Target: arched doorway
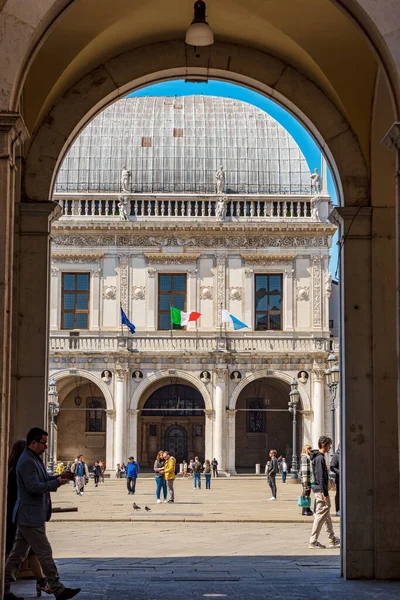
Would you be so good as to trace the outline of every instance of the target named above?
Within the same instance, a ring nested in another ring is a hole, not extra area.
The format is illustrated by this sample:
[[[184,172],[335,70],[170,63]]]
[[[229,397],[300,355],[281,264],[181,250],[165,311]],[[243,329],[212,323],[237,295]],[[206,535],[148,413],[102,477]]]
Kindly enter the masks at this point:
[[[162,386],[153,391],[144,403],[140,413],[139,426],[139,460],[142,464],[152,466],[157,452],[161,449],[167,449],[174,455],[179,463],[184,459],[189,460],[197,454],[204,459],[205,445],[205,420],[204,413],[205,405],[204,400],[199,391],[189,385],[178,382]]]
[[[79,376],[60,379],[57,384],[59,395],[60,410],[57,417],[56,430],[56,460],[66,463],[75,459],[77,455],[83,454],[88,465],[93,465],[96,460],[106,461],[106,401],[102,392],[95,383]]]
[[[288,410],[288,402],[290,387],[286,382],[272,378],[262,378],[251,382],[240,393],[236,406],[236,425],[235,446],[236,470],[250,469],[254,470],[254,464],[265,466],[270,448],[276,449],[278,454],[285,457],[290,468],[292,460],[293,445],[292,436],[292,415]],[[298,412],[297,425],[297,451],[298,455],[301,445],[301,416]]]

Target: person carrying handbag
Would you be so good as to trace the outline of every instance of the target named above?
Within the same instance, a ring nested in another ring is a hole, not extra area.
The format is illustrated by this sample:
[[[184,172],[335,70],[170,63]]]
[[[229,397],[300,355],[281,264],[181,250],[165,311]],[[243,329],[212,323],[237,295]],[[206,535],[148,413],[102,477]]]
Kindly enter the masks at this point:
[[[310,445],[305,445],[302,450],[300,462],[300,471],[299,473],[303,489],[302,494],[303,501],[299,501],[299,505],[302,505],[302,516],[313,516],[313,512],[310,507],[311,507],[311,488],[313,481],[313,475],[311,462],[310,455],[312,448]]]

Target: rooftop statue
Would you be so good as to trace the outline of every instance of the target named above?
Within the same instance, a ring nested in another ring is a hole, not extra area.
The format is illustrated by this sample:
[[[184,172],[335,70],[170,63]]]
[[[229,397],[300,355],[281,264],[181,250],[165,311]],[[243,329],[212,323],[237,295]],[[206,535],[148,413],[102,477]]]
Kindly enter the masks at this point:
[[[219,198],[216,207],[216,216],[218,220],[222,221],[225,219],[226,213],[226,202],[224,198]]]
[[[128,199],[123,196],[121,196],[118,205],[119,213],[121,222],[122,221],[127,221],[128,219],[128,214],[126,208],[128,203]]]
[[[128,169],[127,171],[125,164],[124,166],[121,175],[121,188],[122,192],[130,193],[130,181],[131,173]]]
[[[321,193],[321,177],[317,168],[315,168],[313,173],[312,173],[310,177],[311,179],[311,187],[312,193],[317,194]]]
[[[216,182],[217,194],[224,194],[225,192],[225,185],[226,179],[225,174],[222,165],[216,173]]]

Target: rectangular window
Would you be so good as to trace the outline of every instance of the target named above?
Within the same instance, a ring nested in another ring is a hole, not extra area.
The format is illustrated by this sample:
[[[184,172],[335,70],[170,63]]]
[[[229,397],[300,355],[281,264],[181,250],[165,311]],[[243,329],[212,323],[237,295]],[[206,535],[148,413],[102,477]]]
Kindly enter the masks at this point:
[[[86,413],[87,415],[86,432],[106,432],[105,407],[105,403],[104,398],[88,397],[86,399],[87,409]]]
[[[142,136],[142,147],[152,147],[152,137],[148,136]]]
[[[157,435],[157,425],[155,424],[149,424],[149,436],[152,437],[156,437]]]
[[[173,135],[173,137],[184,137],[184,132],[183,128],[174,128]]]
[[[186,307],[186,274],[159,274],[158,287],[158,330],[168,330],[171,328],[170,312],[170,307],[172,306],[180,310],[185,311]],[[182,329],[182,327],[174,324],[173,329]]]
[[[334,326],[334,320],[329,320],[329,328],[333,328]]]
[[[89,315],[90,277],[89,273],[63,273],[62,278],[62,300],[61,329],[89,329]]]
[[[282,275],[271,275],[261,274],[255,276],[255,331],[282,330]]]

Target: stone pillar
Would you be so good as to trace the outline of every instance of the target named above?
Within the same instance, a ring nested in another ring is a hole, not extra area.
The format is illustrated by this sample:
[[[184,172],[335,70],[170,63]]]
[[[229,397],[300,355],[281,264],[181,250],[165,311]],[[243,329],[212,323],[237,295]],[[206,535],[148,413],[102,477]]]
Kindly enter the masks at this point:
[[[13,371],[14,382],[13,389],[14,398],[11,435],[12,439],[24,437],[29,429],[34,425],[41,427],[47,427],[47,392],[48,370],[49,318],[50,230],[52,221],[61,215],[61,206],[52,202],[35,202],[17,205],[19,224],[19,243],[15,253],[16,263],[16,308],[18,316],[13,333],[16,352],[16,362]]]
[[[113,475],[115,471],[116,465],[114,462],[114,437],[115,415],[115,410],[110,409],[106,411],[106,470]]]
[[[158,328],[157,321],[157,307],[156,286],[157,270],[153,267],[147,267],[147,274],[148,277],[147,282],[147,298],[148,296],[147,304],[147,327],[149,331],[154,331]]]
[[[216,260],[217,290],[217,325],[220,326],[221,322],[221,305],[223,309],[226,301],[226,262],[227,254],[222,254],[220,255],[216,255]],[[218,462],[220,460],[217,458]]]
[[[115,373],[115,404],[116,410],[115,425],[114,456],[114,466],[119,463],[126,462],[126,430],[127,414],[126,384],[128,372],[128,369],[124,368],[121,366],[117,366]]]
[[[342,329],[340,359],[342,412],[342,493],[341,518],[343,546],[342,559],[343,574],[349,579],[368,578],[387,579],[400,577],[400,538],[394,532],[400,532],[398,438],[398,409],[396,393],[398,370],[395,329],[396,314],[395,259],[395,234],[389,235],[394,223],[393,211],[368,207],[347,207],[334,210],[331,218],[340,225],[340,238],[346,240],[342,247],[340,268],[342,287],[341,319]]]
[[[187,271],[189,279],[188,280],[187,311],[197,311],[198,309],[197,281],[197,275],[198,271],[196,268],[192,268]],[[188,322],[187,331],[197,331],[197,322]]]
[[[100,287],[102,280],[102,269],[98,267],[91,269],[91,288],[92,292],[90,302],[90,329],[97,332],[100,328]]]
[[[313,383],[312,404],[314,416],[313,423],[313,429],[312,442],[313,448],[318,448],[318,440],[320,436],[326,434],[325,427],[325,417],[324,413],[325,409],[324,398],[324,389],[325,385],[324,378],[324,370],[319,368],[317,367],[313,369]]]
[[[28,134],[22,119],[18,113],[0,112],[0,208],[1,212],[0,227],[0,380],[1,401],[0,406],[0,428],[2,439],[0,447],[0,585],[3,590],[3,584],[5,545],[7,482],[7,466],[9,442],[15,439],[10,433],[11,361],[14,360],[12,344],[13,310],[15,310],[13,299],[13,277],[14,215],[16,178],[15,155],[17,145],[28,139]],[[42,335],[48,335],[46,330]]]
[[[226,410],[227,420],[227,447],[228,445],[227,454],[227,463],[226,467],[229,474],[236,475],[236,460],[235,453],[236,449],[235,445],[236,423],[236,410]]]
[[[322,256],[318,254],[316,255],[311,255],[312,271],[312,329],[321,331],[322,329],[323,310],[322,305],[322,270],[321,266],[322,262]]]
[[[210,458],[211,461],[213,457],[213,428],[215,416],[215,410],[205,410],[205,456]]]
[[[285,331],[293,331],[293,312],[294,307],[293,292],[293,279],[294,269],[286,269],[284,273],[284,285],[283,296],[285,303],[285,309],[283,312],[285,320],[283,327]]]
[[[138,438],[138,418],[140,411],[135,409],[129,409],[128,412],[129,417],[128,434],[128,456],[134,456],[135,460],[138,460],[138,446],[137,442]]]
[[[214,440],[214,456],[217,460],[219,464],[219,470],[223,471],[226,469],[225,458],[225,415],[227,402],[226,399],[226,384],[227,368],[216,368],[214,374],[214,397],[215,417]]]

